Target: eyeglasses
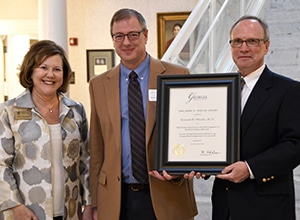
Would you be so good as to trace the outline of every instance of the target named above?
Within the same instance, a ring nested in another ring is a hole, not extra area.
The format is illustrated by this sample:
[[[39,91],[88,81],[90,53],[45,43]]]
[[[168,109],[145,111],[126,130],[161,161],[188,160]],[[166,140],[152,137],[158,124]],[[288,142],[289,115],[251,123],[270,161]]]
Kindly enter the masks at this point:
[[[144,29],[140,30],[142,31],[133,31],[126,34],[120,33],[112,34],[112,39],[117,42],[120,42],[124,40],[126,35],[128,39],[128,40],[133,41],[137,40],[138,39],[139,39],[140,34],[146,30]]]
[[[244,42],[245,42],[248,47],[257,47],[261,41],[266,42],[266,40],[264,39],[251,38],[244,40],[243,40],[239,38],[231,40],[229,42],[231,46],[231,47],[236,48],[240,48]]]

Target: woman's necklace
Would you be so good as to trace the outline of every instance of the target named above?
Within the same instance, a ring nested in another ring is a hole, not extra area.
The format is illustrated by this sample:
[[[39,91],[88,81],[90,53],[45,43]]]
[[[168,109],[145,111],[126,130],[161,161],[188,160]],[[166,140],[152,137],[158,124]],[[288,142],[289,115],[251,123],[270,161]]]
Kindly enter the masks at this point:
[[[42,99],[39,97],[35,96],[35,94],[33,94],[32,97],[33,102],[35,107],[37,110],[41,115],[46,120],[48,124],[56,124],[60,122],[59,115],[59,98],[57,97],[47,101]]]
[[[56,108],[57,108],[58,102],[54,103],[49,109],[46,104],[47,103],[41,103],[36,100],[35,102],[34,100],[34,105],[39,109],[41,108],[47,110],[47,112],[52,113],[53,113]]]
[[[53,113],[53,107],[57,104],[54,104],[50,109],[45,106],[46,109],[51,113]]]
[[[35,103],[35,105],[38,109],[43,108],[41,109],[46,109],[49,113],[53,113],[55,108],[55,106],[59,103],[55,103],[51,108],[48,108],[47,106],[40,104],[36,105]]]

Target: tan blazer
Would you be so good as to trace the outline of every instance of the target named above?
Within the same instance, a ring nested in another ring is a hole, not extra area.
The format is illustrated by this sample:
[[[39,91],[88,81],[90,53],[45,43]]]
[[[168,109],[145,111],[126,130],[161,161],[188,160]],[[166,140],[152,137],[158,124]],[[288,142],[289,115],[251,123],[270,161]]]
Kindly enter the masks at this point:
[[[92,79],[89,86],[91,102],[90,141],[91,147],[91,154],[90,175],[92,202],[93,207],[97,207],[99,220],[118,220],[120,215],[121,193],[121,126],[120,103],[120,64],[114,68]],[[179,182],[163,181],[150,177],[149,182],[152,201],[155,213],[158,220],[182,220],[193,219],[197,212],[193,189],[193,182],[183,179]],[[153,171],[154,167],[155,121],[156,123],[156,102],[148,100],[147,104],[146,123],[146,145],[148,169]],[[157,85],[157,76],[163,74],[187,74],[190,72],[186,68],[160,61],[150,57],[150,64],[149,89],[156,89]]]

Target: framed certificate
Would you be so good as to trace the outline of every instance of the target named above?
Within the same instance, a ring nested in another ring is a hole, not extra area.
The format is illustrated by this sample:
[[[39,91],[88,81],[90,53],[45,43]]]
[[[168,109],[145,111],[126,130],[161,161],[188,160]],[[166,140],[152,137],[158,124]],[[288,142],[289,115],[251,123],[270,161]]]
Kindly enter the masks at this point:
[[[238,73],[219,73],[217,74],[166,75],[158,76],[157,83],[157,134],[155,153],[155,160],[156,169],[161,173],[163,169],[170,173],[177,174],[182,174],[194,171],[209,174],[214,174],[219,173],[226,166],[239,160],[239,147],[240,103],[240,77]]]

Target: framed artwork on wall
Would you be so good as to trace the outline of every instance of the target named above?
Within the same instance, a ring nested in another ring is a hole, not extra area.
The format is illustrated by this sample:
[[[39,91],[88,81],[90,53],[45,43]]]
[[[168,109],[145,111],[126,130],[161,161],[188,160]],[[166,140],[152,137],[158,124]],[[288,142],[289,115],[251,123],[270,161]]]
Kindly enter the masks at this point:
[[[102,73],[113,67],[115,65],[115,61],[114,50],[112,49],[95,49],[91,50],[87,50],[86,52],[87,56],[87,83],[93,77]]]
[[[158,55],[158,59],[161,59],[166,49],[167,41],[173,38],[173,27],[175,24],[179,24],[182,26],[190,14],[192,12],[167,12],[165,13],[157,13],[157,29]]]

